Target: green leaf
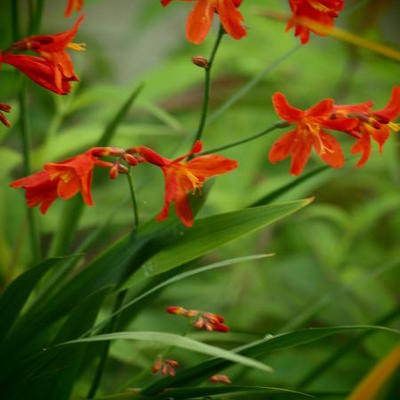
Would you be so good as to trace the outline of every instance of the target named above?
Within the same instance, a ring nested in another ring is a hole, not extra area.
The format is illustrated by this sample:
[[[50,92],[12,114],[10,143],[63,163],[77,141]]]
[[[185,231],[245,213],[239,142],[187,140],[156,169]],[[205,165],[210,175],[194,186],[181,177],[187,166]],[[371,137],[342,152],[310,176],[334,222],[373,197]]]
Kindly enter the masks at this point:
[[[54,259],[49,259],[42,262],[21,275],[13,281],[0,298],[0,314],[1,318],[0,331],[0,343],[2,342],[10,330],[31,293],[45,273],[51,268],[58,264],[62,258],[52,258]]]
[[[201,256],[233,240],[263,228],[297,211],[311,203],[312,199],[301,200],[245,209],[217,215],[197,220],[192,228],[188,229],[178,224],[177,231],[172,234],[164,235],[164,242],[161,250],[155,255],[145,262],[140,272],[146,276],[152,276],[169,270]]]
[[[86,343],[114,340],[128,340],[149,341],[180,348],[199,353],[216,356],[223,359],[249,367],[258,369],[267,372],[272,372],[271,367],[257,361],[241,355],[213,346],[182,336],[174,334],[161,332],[153,332],[146,331],[142,332],[119,332],[110,334],[106,334],[69,341],[60,345],[66,345]]]
[[[248,357],[260,357],[275,351],[307,344],[337,334],[351,332],[361,330],[369,330],[384,331],[394,333],[400,335],[400,331],[380,326],[359,325],[355,326],[341,326],[325,328],[312,328],[285,333],[275,336],[269,335],[265,338],[240,347],[231,351],[233,351]],[[153,395],[159,393],[168,387],[185,385],[194,380],[212,375],[225,368],[229,367],[232,363],[229,361],[213,358],[181,371],[178,371],[174,378],[166,377],[154,383],[143,389],[143,393],[147,395]]]
[[[8,395],[14,399],[26,399],[27,393],[29,393],[29,399],[36,400],[49,399],[68,400],[78,373],[85,355],[86,345],[82,344],[72,348],[68,348],[57,346],[58,343],[78,337],[86,330],[90,328],[95,321],[98,312],[105,297],[110,291],[110,287],[106,287],[84,298],[76,308],[71,313],[59,330],[53,342],[53,346],[49,348],[43,349],[35,355],[22,363],[18,374],[12,374],[2,386],[2,394]]]
[[[215,263],[179,274],[171,277],[171,278],[164,280],[138,296],[128,301],[120,308],[106,319],[102,320],[100,324],[93,329],[97,330],[106,324],[108,320],[117,315],[130,308],[136,304],[141,302],[152,295],[156,292],[172,284],[201,273],[238,264],[238,263],[265,258],[273,256],[273,254],[259,254],[261,255],[256,255],[244,257],[239,257]],[[121,288],[121,290],[129,289],[133,283],[130,279]]]
[[[292,395],[307,397],[314,397],[302,392],[276,387],[254,386],[243,386],[231,385],[229,386],[210,386],[198,387],[176,388],[167,389],[164,393],[151,398],[155,400],[172,399],[179,399],[208,398],[231,394],[232,395],[241,395],[243,399],[246,395],[263,394],[274,394],[272,393]],[[145,397],[141,397],[139,391],[129,391],[131,392],[122,393],[114,395],[96,398],[96,400],[109,400],[147,398]]]

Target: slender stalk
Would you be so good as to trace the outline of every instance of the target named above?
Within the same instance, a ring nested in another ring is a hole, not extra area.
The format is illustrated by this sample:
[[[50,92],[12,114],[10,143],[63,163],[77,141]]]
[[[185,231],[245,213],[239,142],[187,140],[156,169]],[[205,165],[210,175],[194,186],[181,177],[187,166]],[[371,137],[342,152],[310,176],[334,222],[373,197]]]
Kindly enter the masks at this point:
[[[229,149],[255,140],[277,129],[284,128],[288,127],[289,125],[290,124],[285,121],[280,121],[258,133],[247,138],[219,147],[209,150],[203,152],[197,155],[205,155]]]
[[[193,142],[194,143],[201,138],[205,127],[208,113],[210,93],[211,79],[211,70],[220,44],[223,36],[225,32],[221,24],[220,25],[218,34],[213,48],[209,59],[207,67],[204,68],[205,72],[204,89],[203,101],[202,110],[201,114],[198,128],[195,136]]]
[[[32,27],[32,31],[31,33],[35,34],[39,33],[41,24],[44,6],[45,0],[37,0],[36,5],[36,10],[35,17],[33,21]]]
[[[103,375],[107,360],[110,346],[111,342],[109,341],[104,344],[104,345],[99,364],[91,387],[88,394],[87,398],[90,399],[94,398],[100,384]],[[112,313],[114,313],[121,307],[127,293],[127,289],[119,293],[116,299],[113,309]],[[109,327],[107,330],[108,332],[112,332],[116,329],[119,317],[118,315],[115,315],[110,322]]]
[[[26,82],[22,80],[20,91],[18,97],[20,108],[20,122],[23,157],[23,169],[26,176],[31,174],[31,139],[28,116],[26,89]],[[41,255],[40,246],[40,236],[37,225],[34,210],[28,207],[27,213],[31,243],[31,249],[34,262],[40,259]],[[14,41],[18,41],[20,37],[19,16],[19,12],[18,1],[14,0],[11,0],[11,10],[13,37]]]
[[[94,397],[100,384],[103,375],[107,360],[110,346],[110,342],[108,342],[104,345],[100,360],[92,385],[88,394],[88,400]],[[104,329],[109,332],[112,332],[116,329],[119,317],[119,313],[115,313],[121,308],[127,293],[127,290],[122,290],[118,295],[115,302],[111,315],[113,315],[110,322],[108,328]],[[135,189],[133,181],[131,171],[130,167],[127,174],[127,178],[130,192],[133,210],[135,226],[135,229],[137,229],[139,222],[139,213]]]
[[[139,214],[137,201],[135,188],[134,185],[131,172],[131,168],[129,168],[129,172],[126,174],[129,186],[132,204],[133,212],[134,216],[135,228],[137,228],[139,224]]]

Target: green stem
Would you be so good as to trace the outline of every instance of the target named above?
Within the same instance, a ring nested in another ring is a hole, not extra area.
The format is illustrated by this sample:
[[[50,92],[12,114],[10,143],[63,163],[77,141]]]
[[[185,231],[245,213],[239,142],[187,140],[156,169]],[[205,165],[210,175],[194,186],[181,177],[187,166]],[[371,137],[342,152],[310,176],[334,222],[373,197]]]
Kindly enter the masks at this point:
[[[137,200],[136,193],[133,181],[131,172],[131,168],[129,168],[129,170],[127,174],[126,173],[127,176],[130,192],[133,210],[135,226],[137,228],[139,224],[139,214]]]
[[[95,395],[100,384],[103,375],[107,360],[110,346],[111,342],[109,341],[104,344],[104,345],[99,364],[91,387],[87,397],[88,399],[92,399]],[[113,309],[112,313],[114,313],[121,307],[127,293],[127,289],[119,293],[116,299]],[[116,329],[119,316],[115,315],[111,320],[107,331],[111,333]]]
[[[36,10],[35,17],[33,21],[32,28],[32,33],[35,34],[39,33],[41,24],[44,6],[45,0],[37,0]]]
[[[199,154],[197,156],[211,154],[217,152],[229,149],[252,141],[264,136],[265,135],[277,129],[284,128],[288,127],[289,125],[290,124],[285,121],[280,121],[258,133],[249,137],[220,147],[205,151]]]
[[[29,127],[27,104],[26,87],[25,81],[23,80],[18,97],[20,109],[20,122],[23,157],[23,165],[24,175],[27,176],[31,174],[31,137]],[[34,262],[40,259],[41,255],[40,246],[40,235],[37,226],[34,210],[29,207],[27,211],[31,245],[31,249]],[[19,14],[18,1],[14,0],[11,0],[11,7],[13,34],[14,41],[18,41],[20,37],[19,20]]]
[[[198,128],[195,136],[193,142],[194,143],[201,138],[205,127],[208,113],[210,93],[211,79],[211,71],[213,63],[214,63],[215,57],[223,36],[225,32],[221,24],[220,26],[217,37],[209,59],[207,67],[204,68],[205,72],[204,88],[204,92],[202,110]]]

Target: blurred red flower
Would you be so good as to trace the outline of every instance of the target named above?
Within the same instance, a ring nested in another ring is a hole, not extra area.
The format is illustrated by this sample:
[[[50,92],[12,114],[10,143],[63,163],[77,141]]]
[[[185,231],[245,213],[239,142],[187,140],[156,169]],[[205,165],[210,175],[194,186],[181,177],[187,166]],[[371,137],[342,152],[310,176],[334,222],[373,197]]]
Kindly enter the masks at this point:
[[[5,63],[13,66],[19,70],[34,82],[48,90],[49,90],[57,94],[64,95],[69,93],[71,88],[70,81],[77,81],[76,77],[68,78],[63,74],[61,74],[61,81],[60,86],[56,85],[56,69],[52,63],[42,58],[29,55],[18,55],[7,52],[9,53],[2,54],[0,51],[0,64]]]
[[[47,210],[55,200],[59,197],[65,200],[74,196],[80,191],[83,199],[87,205],[92,206],[93,202],[91,194],[91,187],[93,171],[95,166],[111,168],[114,164],[102,161],[96,157],[101,156],[109,155],[111,151],[107,148],[93,148],[84,153],[61,162],[44,164],[44,170],[23,178],[14,181],[9,185],[14,188],[22,188],[26,190],[25,196],[27,201],[27,205],[31,208],[41,204],[40,209],[41,213],[45,214]]]
[[[66,49],[69,49],[77,51],[84,51],[85,44],[81,43],[73,43],[72,41],[76,34],[78,29],[84,18],[83,14],[69,31],[51,35],[36,35],[25,38],[13,44],[12,49],[20,51],[30,50],[33,51],[50,63],[54,65],[54,74],[55,86],[62,92],[63,79],[77,81],[79,80],[75,74],[71,58]]]
[[[282,93],[277,92],[273,96],[273,104],[278,115],[291,124],[296,124],[296,128],[285,134],[274,143],[269,154],[269,159],[272,164],[285,159],[290,155],[292,159],[290,173],[297,176],[301,174],[310,156],[313,147],[322,160],[334,168],[339,168],[343,166],[344,162],[344,157],[340,146],[336,139],[331,135],[325,132],[322,128],[332,129],[342,131],[347,131],[353,129],[359,122],[355,119],[343,117],[344,118],[330,119],[334,108],[334,103],[332,99],[325,99],[309,109],[305,111],[296,108],[290,105]]]
[[[190,152],[174,160],[170,160],[163,157],[148,147],[140,146],[135,150],[143,157],[145,161],[160,167],[163,172],[165,180],[165,199],[163,209],[157,218],[160,221],[168,217],[170,205],[174,201],[176,213],[180,220],[188,227],[193,226],[193,215],[189,201],[188,192],[192,192],[201,187],[206,180],[211,177],[229,172],[237,168],[238,164],[236,161],[226,158],[220,155],[206,155],[196,157],[186,162],[182,162],[193,154],[201,152],[202,148],[202,141],[197,141]]]
[[[221,23],[225,31],[234,39],[240,39],[246,35],[246,30],[243,25],[244,19],[242,15],[237,9],[241,4],[242,0],[177,0],[180,1],[195,1],[196,3],[193,10],[190,14],[187,21],[186,31],[188,40],[193,43],[198,44],[202,43],[206,37],[210,29],[215,11],[217,13],[218,13]],[[166,6],[174,0],[161,0],[162,5]]]
[[[168,375],[172,377],[175,377],[176,373],[175,369],[179,368],[179,363],[173,359],[169,359],[169,358],[164,361],[161,355],[158,355],[158,356],[152,368],[152,372],[155,374],[159,372],[160,370],[162,375]]]
[[[230,379],[227,375],[219,374],[218,374],[210,377],[210,381],[214,383],[219,383],[230,384],[232,383]]]
[[[11,106],[8,105],[3,103],[0,103],[0,122],[4,124],[6,127],[10,127],[11,125],[7,118],[4,116],[2,112],[4,112],[9,113],[11,110]]]
[[[394,86],[391,96],[385,108],[377,111],[372,111],[373,102],[371,101],[354,105],[338,105],[334,107],[334,112],[336,116],[341,117],[343,116],[357,118],[358,124],[354,127],[350,128],[347,132],[356,138],[357,142],[353,146],[351,150],[352,154],[362,153],[356,167],[360,167],[368,161],[371,151],[371,137],[379,146],[379,152],[382,153],[384,143],[386,142],[390,135],[390,131],[400,132],[400,124],[392,122],[400,115],[400,86]]]
[[[77,12],[79,12],[82,8],[84,4],[84,0],[68,0],[67,3],[67,5],[65,11],[65,17],[69,17],[73,10],[74,10]]]
[[[286,31],[288,31],[293,27],[295,27],[295,36],[299,36],[302,44],[306,44],[309,40],[311,31],[319,35],[323,34],[312,27],[307,27],[307,19],[311,22],[319,24],[329,28],[334,26],[334,21],[338,16],[344,5],[344,0],[289,0],[290,8],[291,6],[292,16],[287,26]]]

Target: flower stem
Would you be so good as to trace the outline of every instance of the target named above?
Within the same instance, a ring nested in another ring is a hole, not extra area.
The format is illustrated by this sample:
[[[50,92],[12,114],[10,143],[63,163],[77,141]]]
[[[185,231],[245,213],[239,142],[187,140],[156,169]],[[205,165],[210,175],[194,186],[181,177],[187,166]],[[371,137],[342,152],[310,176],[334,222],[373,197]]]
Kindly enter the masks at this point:
[[[23,157],[23,164],[24,174],[27,176],[31,174],[31,139],[28,116],[26,89],[26,81],[23,79],[18,97],[20,109],[20,122]],[[34,262],[40,259],[41,255],[40,246],[40,235],[37,226],[34,210],[29,207],[27,211],[31,243],[32,254]],[[20,37],[19,14],[18,2],[14,0],[11,0],[11,6],[13,37],[14,41],[18,41]]]
[[[208,113],[210,93],[211,79],[211,71],[213,63],[214,63],[215,57],[223,36],[225,32],[221,24],[220,25],[218,34],[208,62],[208,66],[204,68],[205,72],[204,89],[203,103],[201,115],[198,128],[195,136],[193,142],[194,143],[201,138],[205,127]]]
[[[131,172],[131,168],[129,168],[129,170],[127,174],[126,173],[127,176],[130,192],[133,210],[135,226],[135,228],[137,228],[139,224],[139,214],[136,193]]]
[[[210,154],[213,153],[229,149],[252,141],[264,136],[265,135],[277,129],[284,128],[288,127],[290,125],[288,122],[284,121],[280,121],[256,134],[244,139],[216,148],[199,153],[197,156]]]

